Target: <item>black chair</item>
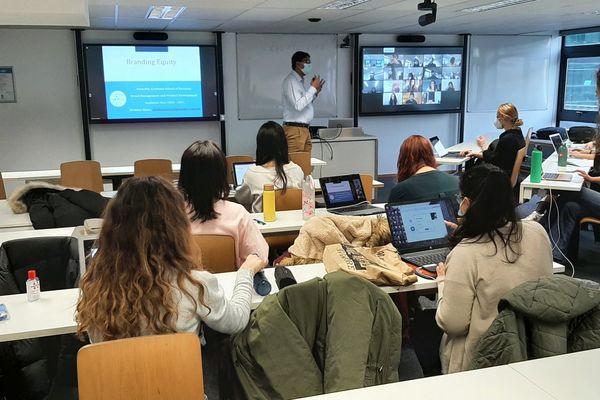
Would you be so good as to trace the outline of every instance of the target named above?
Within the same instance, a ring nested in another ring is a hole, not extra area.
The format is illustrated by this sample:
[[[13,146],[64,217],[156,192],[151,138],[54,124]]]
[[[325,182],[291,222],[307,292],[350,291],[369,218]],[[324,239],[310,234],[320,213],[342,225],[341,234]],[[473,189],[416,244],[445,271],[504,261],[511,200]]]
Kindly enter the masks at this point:
[[[15,399],[27,398],[32,399],[63,399],[76,398],[76,352],[83,345],[72,334],[0,343],[0,394],[0,398]],[[79,269],[77,245],[76,239],[69,237],[47,237],[41,238],[20,239],[4,242],[0,248],[0,296],[27,292],[25,285],[28,270],[35,269],[39,278],[42,291],[56,290],[76,287],[79,279]]]

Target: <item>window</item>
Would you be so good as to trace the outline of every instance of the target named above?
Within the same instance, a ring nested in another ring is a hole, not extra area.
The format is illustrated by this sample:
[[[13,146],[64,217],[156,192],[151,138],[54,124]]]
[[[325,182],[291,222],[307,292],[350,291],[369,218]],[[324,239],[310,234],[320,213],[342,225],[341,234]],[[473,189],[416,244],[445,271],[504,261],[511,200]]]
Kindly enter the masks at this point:
[[[578,32],[564,36],[561,57],[561,65],[559,87],[558,122],[568,121],[592,123],[597,120],[599,108],[596,90],[596,75],[600,67],[600,31],[596,32]]]

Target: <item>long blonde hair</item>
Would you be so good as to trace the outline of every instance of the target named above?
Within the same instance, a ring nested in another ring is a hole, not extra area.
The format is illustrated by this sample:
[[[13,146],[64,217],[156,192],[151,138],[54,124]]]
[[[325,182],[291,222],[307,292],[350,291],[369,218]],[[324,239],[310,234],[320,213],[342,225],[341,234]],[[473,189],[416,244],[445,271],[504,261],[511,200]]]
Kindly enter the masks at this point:
[[[116,196],[109,204],[105,211],[103,224],[99,239],[99,249],[79,284],[81,289],[77,309],[78,335],[83,338],[88,331],[105,340],[139,336],[144,332],[158,334],[175,332],[178,309],[174,295],[179,291],[197,306],[199,301],[204,306],[204,288],[202,283],[193,278],[191,272],[200,267],[196,261],[189,220],[182,195],[166,180],[156,177],[129,178],[120,188]],[[190,286],[198,288],[198,296],[193,296],[189,290]]]
[[[511,128],[517,128],[523,125],[523,121],[519,117],[518,111],[515,106],[511,103],[505,103],[498,106],[497,114],[510,121],[512,125]]]

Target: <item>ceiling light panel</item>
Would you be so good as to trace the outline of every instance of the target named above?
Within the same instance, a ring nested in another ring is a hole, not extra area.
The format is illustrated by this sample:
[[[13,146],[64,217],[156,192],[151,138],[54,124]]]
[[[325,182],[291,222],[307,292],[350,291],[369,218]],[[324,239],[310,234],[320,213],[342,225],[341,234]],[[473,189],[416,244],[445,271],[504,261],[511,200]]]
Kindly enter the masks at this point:
[[[319,9],[338,10],[342,10],[350,8],[369,1],[371,0],[337,0],[332,2],[331,2],[320,7],[317,8]]]
[[[176,19],[186,8],[185,6],[150,6],[146,15],[146,19],[151,19],[172,20]]]
[[[478,6],[467,8],[460,10],[459,12],[469,13],[473,13],[489,11],[497,9],[516,5],[528,3],[536,1],[537,0],[503,0],[496,2]]]

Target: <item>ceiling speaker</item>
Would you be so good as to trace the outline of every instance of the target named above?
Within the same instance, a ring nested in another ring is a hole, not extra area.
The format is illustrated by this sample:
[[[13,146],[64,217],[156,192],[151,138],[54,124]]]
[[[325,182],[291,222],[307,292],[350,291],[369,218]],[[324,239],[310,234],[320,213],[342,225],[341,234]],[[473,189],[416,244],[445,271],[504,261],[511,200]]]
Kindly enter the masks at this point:
[[[136,40],[157,41],[164,41],[168,39],[168,34],[165,32],[134,32],[133,37]]]

